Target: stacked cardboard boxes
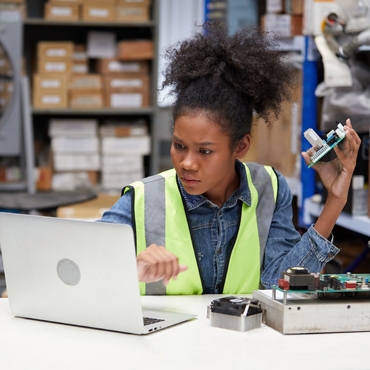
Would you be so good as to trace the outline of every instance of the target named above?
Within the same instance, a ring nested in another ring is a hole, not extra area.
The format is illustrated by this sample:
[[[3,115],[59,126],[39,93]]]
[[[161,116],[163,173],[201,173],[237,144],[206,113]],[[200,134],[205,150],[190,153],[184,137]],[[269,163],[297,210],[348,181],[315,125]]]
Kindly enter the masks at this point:
[[[144,22],[149,20],[150,16],[150,0],[66,0],[50,0],[45,5],[44,15],[45,14],[45,19],[59,21],[77,21],[79,20],[92,22]]]
[[[102,162],[102,187],[106,189],[120,189],[125,186],[144,177],[143,156],[149,154],[150,150],[150,138],[147,131],[147,127],[143,121],[139,120],[135,122],[125,123],[107,122],[100,127],[99,131],[101,138]]]
[[[37,74],[34,75],[33,82],[33,105],[37,108],[66,108],[68,104],[68,88],[69,80],[72,69],[72,56],[74,46],[72,42],[39,42],[37,49]]]
[[[0,11],[16,11],[20,12],[23,18],[27,18],[27,8],[26,1],[24,0],[1,0],[0,3]]]
[[[51,187],[55,190],[74,190],[80,187],[89,187],[97,182],[97,173],[100,169],[100,156],[99,141],[97,133],[98,124],[97,120],[58,119],[57,119],[52,119],[49,124],[49,135],[51,138],[51,146],[53,157],[54,174]]]
[[[148,61],[153,58],[154,53],[153,48],[153,42],[149,40],[141,40],[137,41],[121,41],[118,45],[118,55],[116,59],[99,59],[97,66],[97,70],[103,75],[104,85],[105,106],[113,108],[135,108],[146,107],[150,105],[149,63]]]
[[[304,0],[266,0],[266,14],[262,16],[261,23],[262,28],[266,31],[271,31],[280,37],[290,37],[298,35],[302,35],[303,16]]]
[[[78,109],[76,108],[88,109],[99,108],[103,107],[102,79],[100,75],[96,74],[88,74],[84,75],[75,75],[71,77],[70,86],[70,100],[69,107]]]

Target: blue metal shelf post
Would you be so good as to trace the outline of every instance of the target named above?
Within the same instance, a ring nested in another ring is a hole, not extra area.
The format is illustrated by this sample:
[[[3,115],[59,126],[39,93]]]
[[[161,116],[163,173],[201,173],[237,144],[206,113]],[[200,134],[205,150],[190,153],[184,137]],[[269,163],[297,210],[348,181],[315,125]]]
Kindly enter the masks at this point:
[[[301,144],[301,151],[307,151],[311,146],[303,134],[308,128],[317,129],[317,103],[315,94],[315,90],[318,83],[317,61],[313,51],[313,45],[314,41],[312,37],[306,36],[305,39],[305,49],[303,67],[303,80],[302,103],[302,121]],[[312,168],[308,168],[302,157],[301,162],[302,206],[299,211],[299,217],[298,221],[300,226],[308,226],[303,223],[304,206],[304,200],[315,194],[315,172]]]

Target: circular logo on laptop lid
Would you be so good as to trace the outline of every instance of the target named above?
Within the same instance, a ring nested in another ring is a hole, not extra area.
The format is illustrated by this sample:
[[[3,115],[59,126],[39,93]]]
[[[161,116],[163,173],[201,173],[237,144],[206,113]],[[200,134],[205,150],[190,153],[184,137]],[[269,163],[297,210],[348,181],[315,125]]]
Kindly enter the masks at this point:
[[[80,280],[81,276],[80,270],[77,264],[73,261],[67,258],[65,258],[60,260],[57,264],[57,273],[62,282],[70,286],[74,286],[78,284]]]

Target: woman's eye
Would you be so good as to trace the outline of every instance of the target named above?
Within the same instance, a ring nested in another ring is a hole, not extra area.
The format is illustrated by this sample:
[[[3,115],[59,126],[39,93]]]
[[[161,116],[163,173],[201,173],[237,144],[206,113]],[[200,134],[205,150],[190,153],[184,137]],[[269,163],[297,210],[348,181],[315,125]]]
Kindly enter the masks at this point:
[[[175,143],[175,147],[178,149],[183,149],[186,148],[182,145],[178,143]]]
[[[200,152],[203,154],[209,154],[213,151],[205,149],[201,149]]]

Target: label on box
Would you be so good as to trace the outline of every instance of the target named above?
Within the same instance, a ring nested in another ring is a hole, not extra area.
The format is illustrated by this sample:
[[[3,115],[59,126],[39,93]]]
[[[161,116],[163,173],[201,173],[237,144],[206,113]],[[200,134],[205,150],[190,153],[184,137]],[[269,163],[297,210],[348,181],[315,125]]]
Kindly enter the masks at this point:
[[[142,107],[143,102],[143,98],[142,94],[138,93],[112,93],[110,99],[111,107],[117,108],[130,107]]]
[[[282,5],[283,0],[267,0],[266,3],[266,9],[267,13],[279,13],[283,11],[283,3]]]
[[[46,89],[49,88],[59,88],[61,86],[61,82],[58,80],[42,80],[40,86],[41,84],[41,87]]]
[[[89,10],[89,15],[95,17],[108,17],[109,15],[109,10],[107,9],[102,9],[92,8],[90,9]]]
[[[61,102],[61,97],[59,96],[42,96],[41,101],[44,104],[60,104]]]
[[[61,72],[66,71],[66,63],[56,62],[49,62],[45,63],[45,70],[49,72],[54,71],[56,71]]]
[[[64,49],[48,49],[46,52],[46,56],[51,57],[62,57],[66,56],[66,50]]]
[[[139,79],[130,80],[124,79],[115,79],[111,80],[111,88],[130,87],[142,87],[143,85],[143,81]]]
[[[75,105],[82,106],[100,106],[102,102],[100,96],[79,96],[81,97],[74,98],[72,102],[72,105],[75,106]]]
[[[108,70],[111,71],[130,72],[135,72],[140,71],[140,65],[137,63],[123,63],[116,61],[112,61],[108,63]]]
[[[268,31],[273,31],[277,36],[284,37],[290,37],[291,35],[291,16],[285,14],[281,15],[267,14],[265,16],[265,29]]]
[[[67,17],[72,15],[72,8],[66,7],[55,7],[55,6],[50,8],[50,13],[55,16],[65,16]]]
[[[74,64],[72,67],[72,72],[77,73],[87,73],[88,71],[88,66],[85,64]]]
[[[140,16],[144,14],[145,12],[145,10],[140,8],[120,8],[119,11],[120,15],[125,16]]]
[[[73,60],[86,60],[87,58],[87,56],[86,52],[74,52],[73,55]]]

